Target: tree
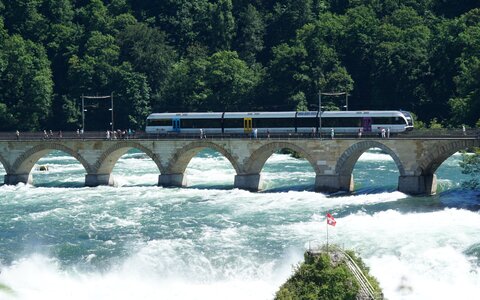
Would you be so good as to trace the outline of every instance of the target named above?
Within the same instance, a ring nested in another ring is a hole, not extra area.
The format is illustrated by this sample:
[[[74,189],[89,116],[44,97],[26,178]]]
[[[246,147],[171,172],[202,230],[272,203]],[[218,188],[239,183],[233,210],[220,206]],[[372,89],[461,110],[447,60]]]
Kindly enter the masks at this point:
[[[213,51],[228,50],[230,49],[233,39],[235,31],[235,22],[233,17],[232,10],[233,9],[231,0],[217,0],[215,4],[212,5],[211,10],[211,20],[209,25],[210,37],[208,43]]]
[[[455,97],[455,92],[456,88],[454,80],[454,76],[458,73],[458,68],[454,62],[461,54],[462,49],[458,41],[458,36],[462,30],[458,25],[458,20],[444,19],[439,19],[432,28],[429,50],[429,62],[430,68],[426,83],[427,89],[429,92],[429,101],[422,104],[418,109],[419,114],[423,120],[428,120],[437,117],[441,119],[451,119],[451,109],[449,103],[449,99]]]
[[[151,113],[150,98],[150,88],[147,81],[147,77],[141,73],[135,72],[129,63],[124,63],[119,67],[115,68],[110,86],[112,91],[115,91],[114,100],[115,124],[116,128],[127,128],[142,129],[145,125],[146,117]]]
[[[69,95],[70,87],[68,83],[68,76],[66,76],[68,69],[68,61],[71,56],[78,54],[80,44],[84,33],[84,29],[80,25],[73,22],[75,15],[74,7],[70,0],[45,0],[41,6],[41,12],[48,21],[48,30],[46,38],[44,42],[51,65],[54,85],[53,90],[54,94],[52,102],[52,113],[47,123],[48,128],[57,129],[70,129],[77,128],[77,124],[81,115],[76,106],[75,100]]]
[[[210,57],[208,66],[206,72],[206,84],[210,90],[214,91],[207,100],[208,106],[207,110],[233,111],[237,111],[244,107],[249,107],[253,97],[253,93],[260,80],[259,74],[255,73],[246,63],[239,58],[237,52],[227,51],[222,51],[214,54]]]
[[[428,97],[425,85],[425,77],[429,70],[427,49],[430,37],[430,30],[424,25],[422,20],[412,8],[405,7],[395,11],[390,18],[388,23],[384,24],[379,28],[377,42],[378,46],[374,50],[374,60],[371,80],[374,87],[372,95],[372,108],[379,109],[385,108],[404,109],[415,111]]]
[[[347,70],[343,67],[335,47],[340,41],[344,31],[342,18],[334,16],[330,14],[323,14],[318,22],[314,24],[307,24],[298,31],[295,40],[290,44],[283,44],[278,46],[273,49],[274,56],[269,69],[269,74],[273,86],[272,90],[273,98],[282,99],[299,99],[291,96],[303,92],[309,104],[312,105],[317,103],[317,99],[318,91],[351,91],[353,86],[353,82]],[[298,107],[292,107],[288,109],[295,109]]]
[[[209,33],[211,29],[211,5],[208,0],[170,0],[168,1],[159,1],[154,10],[159,12],[150,15],[157,16],[157,22],[158,26],[167,32],[171,41],[176,45],[176,49],[181,55],[186,55],[189,48],[195,45],[201,44],[205,47],[209,46],[208,42],[210,37]]]
[[[162,89],[167,75],[176,59],[176,51],[168,44],[166,34],[158,29],[149,27],[145,24],[141,23],[137,23],[126,27],[124,31],[119,34],[118,40],[121,50],[121,55],[120,59],[131,63],[135,71],[145,74],[153,93],[159,93]]]
[[[51,112],[52,94],[53,81],[49,63],[45,49],[41,46],[31,41],[25,40],[20,36],[16,34],[0,42],[0,110],[2,113],[2,121],[0,124],[0,129],[7,130],[14,128],[22,130],[31,130],[39,128],[44,125]]]
[[[369,6],[365,6],[361,5],[347,10],[345,16],[345,34],[342,42],[338,47],[346,67],[354,82],[352,94],[352,98],[356,100],[352,102],[352,107],[358,109],[369,109],[372,107],[371,102],[373,89],[372,82],[370,77],[372,73],[374,57],[372,55],[377,46],[377,35],[381,22],[377,17],[373,8]]]
[[[5,8],[3,16],[5,17],[5,24],[10,33],[14,34],[18,34],[23,38],[27,40],[32,40],[36,42],[41,42],[45,40],[48,29],[48,22],[43,15],[39,11],[42,0],[20,0],[16,1],[5,1]]]
[[[312,6],[312,0],[297,1],[293,0],[283,0],[279,1],[274,1],[273,10],[269,17],[270,21],[267,27],[266,43],[267,47],[273,47],[282,43],[288,42],[291,39],[295,38],[296,31],[306,24],[313,21]]]
[[[70,58],[68,74],[70,83],[73,92],[79,96],[83,93],[89,93],[87,92],[97,93],[102,91],[109,81],[114,67],[118,64],[120,48],[116,45],[114,36],[103,34],[97,31],[93,31],[90,35],[84,47],[83,56],[74,55]]]
[[[275,297],[276,300],[305,299],[355,299],[359,289],[358,283],[348,269],[345,263],[339,263],[334,266],[328,254],[323,253],[313,257],[308,257],[308,254],[305,254],[306,258],[304,263],[296,267],[294,275],[284,284],[280,288]]]
[[[473,178],[468,181],[463,183],[463,186],[474,189],[476,188],[480,188],[480,148],[476,148],[474,153],[466,153],[462,154],[462,161],[459,163],[462,169],[462,173],[470,175]]]
[[[164,91],[163,96],[155,99],[153,106],[154,111],[202,111],[208,106],[205,104],[206,100],[210,96],[212,92],[205,82],[206,72],[209,62],[206,49],[198,44],[189,48],[186,56],[172,66],[172,69],[167,78],[166,90]]]
[[[256,70],[250,67],[243,61],[238,56],[237,52],[227,51],[221,51],[207,57],[204,49],[196,52],[174,65],[173,70],[169,79],[169,88],[166,92],[161,107],[168,111],[171,110],[173,105],[181,110],[194,111],[238,111],[244,107],[248,107],[252,102],[256,88],[261,80],[261,70]]]
[[[453,124],[460,124],[465,123],[469,125],[474,125],[476,121],[480,118],[480,21],[480,9],[475,9],[470,12],[461,18],[461,23],[465,29],[459,35],[459,44],[463,46],[461,55],[457,58],[456,62],[458,63],[459,71],[453,80],[456,86],[456,96],[449,101],[453,114]]]
[[[435,0],[433,5],[433,9],[438,15],[443,16],[450,18],[459,16],[473,9],[478,8],[478,0],[464,0],[460,2],[456,3],[451,1],[439,0]]]
[[[107,9],[102,0],[90,0],[87,5],[80,8],[78,12],[78,17],[87,32],[95,32],[95,31],[107,34],[110,33],[110,24],[109,13]]]
[[[94,31],[90,34],[82,52],[77,55],[73,55],[69,58],[68,63],[67,80],[70,87],[68,99],[80,99],[82,94],[89,95],[108,95],[117,88],[112,83],[112,78],[114,78],[119,64],[119,57],[120,49],[116,43],[113,36]],[[90,118],[86,130],[101,130],[105,129],[105,123],[103,114],[97,117],[93,114],[89,113]]]
[[[249,4],[244,11],[240,13],[238,22],[237,43],[237,47],[240,57],[248,63],[253,64],[256,60],[257,55],[264,49],[264,42],[263,40],[265,32],[265,25],[260,14],[253,5]]]

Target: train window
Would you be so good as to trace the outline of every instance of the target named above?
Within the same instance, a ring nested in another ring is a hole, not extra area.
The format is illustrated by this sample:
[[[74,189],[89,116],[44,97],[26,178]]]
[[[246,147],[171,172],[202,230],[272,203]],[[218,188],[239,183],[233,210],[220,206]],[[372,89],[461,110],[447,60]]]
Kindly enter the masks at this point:
[[[319,119],[317,118],[297,118],[297,127],[318,127],[319,125]]]
[[[170,119],[148,119],[147,122],[147,126],[172,126],[172,120]]]
[[[406,123],[404,119],[399,117],[374,117],[373,119],[373,123],[376,124],[404,124]]]
[[[243,128],[244,126],[243,122],[243,118],[234,119],[230,119],[230,118],[228,119],[223,119],[224,128]]]
[[[278,128],[295,127],[295,118],[254,118],[253,121],[253,127],[256,128]]]
[[[181,124],[181,128],[221,128],[221,119],[182,119],[180,120]]]
[[[361,118],[353,117],[337,117],[333,118],[322,118],[322,127],[361,127],[362,125],[362,120]]]

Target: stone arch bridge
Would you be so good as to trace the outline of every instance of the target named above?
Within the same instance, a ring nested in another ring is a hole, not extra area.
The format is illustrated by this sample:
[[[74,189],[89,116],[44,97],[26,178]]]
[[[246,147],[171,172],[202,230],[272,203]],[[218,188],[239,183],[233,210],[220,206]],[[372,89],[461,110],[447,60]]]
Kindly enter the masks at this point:
[[[120,140],[83,140],[79,139],[59,140],[36,140],[0,141],[0,160],[6,171],[4,184],[32,183],[31,171],[38,160],[53,150],[60,150],[76,158],[86,170],[85,186],[114,185],[114,179],[111,173],[118,159],[132,148],[142,151],[155,162],[159,170],[159,186],[187,186],[185,171],[191,159],[201,150],[209,148],[219,152],[229,160],[236,172],[234,187],[255,191],[262,189],[261,171],[267,159],[278,150],[286,148],[296,151],[310,163],[316,174],[315,189],[322,192],[353,191],[354,182],[352,172],[359,157],[367,150],[373,148],[380,148],[392,157],[399,170],[398,190],[408,194],[434,194],[436,190],[436,170],[446,159],[458,151],[480,146],[480,141],[472,137],[442,138],[352,139],[321,140],[312,138],[284,139],[224,139],[220,138],[206,139],[170,139],[152,140],[142,139]]]

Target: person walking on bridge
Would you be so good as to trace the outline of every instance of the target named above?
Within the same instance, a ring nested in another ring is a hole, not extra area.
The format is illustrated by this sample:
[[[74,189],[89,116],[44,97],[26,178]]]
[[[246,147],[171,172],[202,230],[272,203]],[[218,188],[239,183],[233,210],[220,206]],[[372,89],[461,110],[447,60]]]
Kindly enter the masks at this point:
[[[16,140],[19,140],[20,134],[18,130],[17,129],[15,135],[16,133]]]

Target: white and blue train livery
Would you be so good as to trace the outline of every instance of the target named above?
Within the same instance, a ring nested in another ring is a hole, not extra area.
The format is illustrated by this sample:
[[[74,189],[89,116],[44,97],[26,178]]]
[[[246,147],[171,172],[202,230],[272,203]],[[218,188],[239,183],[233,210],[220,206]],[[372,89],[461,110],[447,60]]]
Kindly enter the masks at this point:
[[[146,134],[172,134],[176,133],[195,134],[201,129],[206,134],[227,134],[250,133],[256,128],[258,133],[311,133],[312,131],[329,133],[333,128],[336,133],[356,133],[360,131],[367,133],[379,133],[384,129],[394,133],[405,132],[413,129],[413,120],[411,114],[405,111],[328,111],[322,112],[320,117],[318,111],[288,111],[284,112],[190,112],[168,113],[152,113],[147,117]]]

